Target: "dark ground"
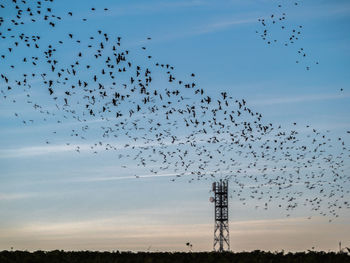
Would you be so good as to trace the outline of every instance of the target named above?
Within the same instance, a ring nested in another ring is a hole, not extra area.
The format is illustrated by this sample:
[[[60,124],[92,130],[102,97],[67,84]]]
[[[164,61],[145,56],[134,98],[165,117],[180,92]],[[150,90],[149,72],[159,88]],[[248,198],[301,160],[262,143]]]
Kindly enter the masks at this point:
[[[25,263],[38,263],[42,262],[55,263],[117,263],[121,262],[146,263],[180,263],[184,262],[219,263],[231,262],[238,263],[261,263],[265,262],[272,263],[289,263],[293,262],[304,263],[343,263],[350,262],[350,255],[343,253],[338,253],[312,252],[306,253],[302,252],[298,253],[275,253],[259,251],[234,253],[216,253],[212,252],[192,253],[149,253],[141,252],[137,253],[125,252],[92,252],[88,251],[74,252],[68,252],[56,250],[51,252],[38,251],[34,252],[16,251],[4,251],[0,252],[0,263],[8,263],[12,262]]]

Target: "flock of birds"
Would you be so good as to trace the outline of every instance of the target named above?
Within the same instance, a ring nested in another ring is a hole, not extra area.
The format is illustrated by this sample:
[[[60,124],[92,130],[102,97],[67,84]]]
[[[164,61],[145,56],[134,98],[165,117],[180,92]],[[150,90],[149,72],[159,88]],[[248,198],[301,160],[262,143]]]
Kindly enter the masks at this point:
[[[300,42],[302,34],[303,25],[295,25],[291,27],[287,22],[287,15],[286,6],[292,5],[296,7],[300,7],[300,2],[296,1],[284,2],[286,1],[282,1],[277,4],[277,10],[267,18],[259,18],[258,21],[261,25],[261,29],[255,31],[267,45],[279,44],[280,43],[286,47],[296,46]],[[306,70],[310,70],[311,66],[310,61],[308,62],[305,61],[306,57],[309,56],[303,46],[297,49],[297,59],[295,62],[298,64],[305,64]],[[313,61],[314,66],[320,63],[317,61]]]
[[[147,45],[140,47],[141,56],[123,47],[122,38],[100,29],[90,35],[68,32],[61,35],[59,40],[53,41],[37,34],[30,25],[44,22],[55,34],[60,22],[76,16],[71,10],[62,15],[54,14],[54,0],[31,1],[10,0],[0,4],[7,16],[0,18],[0,37],[8,46],[0,51],[1,69],[1,99],[18,104],[18,110],[24,102],[38,113],[35,118],[29,119],[19,112],[13,113],[25,126],[38,122],[54,122],[57,129],[52,132],[58,136],[61,127],[70,127],[66,144],[78,152],[82,151],[92,135],[96,140],[94,144],[88,144],[88,148],[95,154],[105,151],[115,151],[117,157],[125,163],[133,163],[155,175],[160,175],[166,172],[176,174],[171,181],[186,177],[190,183],[196,180],[216,180],[220,178],[229,179],[233,188],[230,194],[245,204],[254,199],[264,210],[274,203],[286,210],[288,215],[299,206],[305,206],[330,220],[337,217],[342,209],[350,208],[348,183],[350,178],[347,170],[349,151],[342,137],[334,138],[329,131],[324,132],[309,126],[303,127],[294,122],[289,129],[265,121],[261,113],[254,111],[244,99],[236,99],[227,92],[220,92],[215,96],[208,96],[205,91],[196,84],[194,72],[185,78],[178,77],[173,65],[156,61],[147,51]],[[296,29],[290,41],[296,41],[300,32]],[[78,18],[84,23],[89,23],[87,18]],[[108,8],[100,8],[102,12],[109,12]],[[284,17],[277,18],[273,21],[283,21]],[[99,8],[90,8],[92,14]],[[144,43],[152,40],[149,36]],[[46,144],[53,143],[47,138]]]

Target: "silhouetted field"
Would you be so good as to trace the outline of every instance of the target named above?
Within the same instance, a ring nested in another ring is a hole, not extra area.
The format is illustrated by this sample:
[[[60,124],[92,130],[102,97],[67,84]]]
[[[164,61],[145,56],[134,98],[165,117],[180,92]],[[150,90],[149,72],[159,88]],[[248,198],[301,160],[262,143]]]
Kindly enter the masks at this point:
[[[0,263],[7,263],[13,262],[24,263],[39,263],[43,262],[54,263],[76,263],[80,262],[87,263],[125,263],[129,262],[138,263],[188,263],[196,262],[207,263],[205,262],[220,263],[230,262],[239,263],[261,263],[265,262],[272,263],[290,263],[294,262],[303,263],[343,263],[350,262],[350,256],[345,253],[335,253],[315,252],[303,253],[305,252],[283,254],[285,253],[275,253],[259,251],[234,253],[216,253],[212,252],[190,253],[151,253],[141,252],[137,253],[125,252],[92,252],[88,251],[74,252],[68,252],[56,250],[50,252],[38,251],[34,252],[16,251],[12,252],[8,251],[4,251],[0,252]]]

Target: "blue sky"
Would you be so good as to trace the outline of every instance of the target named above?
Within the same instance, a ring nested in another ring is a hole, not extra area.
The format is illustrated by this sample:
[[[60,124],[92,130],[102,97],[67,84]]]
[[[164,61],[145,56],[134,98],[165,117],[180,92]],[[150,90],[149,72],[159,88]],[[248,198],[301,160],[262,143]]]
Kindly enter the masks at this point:
[[[232,97],[245,98],[251,107],[262,113],[266,121],[289,127],[296,121],[302,132],[305,125],[309,125],[321,131],[329,130],[332,137],[342,137],[349,144],[350,112],[350,37],[348,33],[350,24],[350,4],[346,1],[299,1],[299,6],[294,6],[292,1],[284,1],[283,8],[287,14],[286,26],[290,29],[303,24],[302,36],[297,45],[285,47],[281,42],[268,46],[255,31],[263,29],[256,19],[276,13],[278,1],[239,0],[225,1],[97,1],[63,1],[54,2],[55,12],[65,15],[68,5],[74,16],[61,21],[54,32],[44,23],[39,22],[23,29],[43,35],[43,42],[57,41],[68,32],[82,38],[102,28],[107,32],[121,36],[124,47],[130,50],[133,58],[141,63],[145,53],[152,55],[155,60],[173,65],[178,76],[188,78],[193,71],[196,75],[196,83],[213,97],[220,91],[227,91]],[[72,120],[62,125],[53,122],[41,122],[38,113],[24,103],[24,93],[15,94],[18,103],[14,104],[9,100],[0,100],[0,249],[45,249],[140,250],[163,251],[186,250],[185,242],[191,241],[195,251],[212,250],[213,206],[208,202],[211,181],[190,182],[185,178],[172,182],[174,172],[163,172],[163,176],[152,176],[149,171],[132,162],[119,159],[116,152],[99,152],[96,156],[87,149],[96,141],[96,134],[92,131],[91,140],[75,142],[81,144],[82,150],[78,155],[72,146],[67,146],[67,131],[76,125]],[[269,210],[255,209],[257,203],[251,200],[245,205],[234,197],[230,202],[231,247],[234,251],[259,249],[272,250],[302,250],[311,249],[336,250],[339,240],[345,245],[350,246],[350,212],[345,209],[333,223],[301,206],[286,219],[286,212],[277,207],[277,201],[273,201]],[[59,51],[60,58],[67,61],[79,48],[73,45],[68,49]],[[4,63],[0,70],[15,78],[23,68],[12,70]],[[13,116],[15,111],[25,118],[35,120],[34,124],[25,126]],[[45,105],[47,96],[36,88],[33,94]],[[306,49],[307,57],[297,65],[299,47]],[[282,40],[286,36],[276,29],[271,32],[276,39]],[[154,85],[162,85],[161,72],[154,72],[158,79]],[[0,45],[2,49],[9,45],[9,40],[1,40]],[[14,55],[14,60],[20,59],[23,54]],[[345,166],[345,173],[349,172],[349,161]],[[85,25],[79,18],[89,18]],[[61,131],[57,136],[52,135],[53,130]],[[91,7],[96,7],[96,13],[89,12]],[[103,12],[102,7],[109,7],[109,12]],[[146,44],[147,52],[140,50]],[[349,191],[349,184],[343,187]],[[142,176],[136,180],[135,174]],[[145,41],[150,36],[153,40]]]

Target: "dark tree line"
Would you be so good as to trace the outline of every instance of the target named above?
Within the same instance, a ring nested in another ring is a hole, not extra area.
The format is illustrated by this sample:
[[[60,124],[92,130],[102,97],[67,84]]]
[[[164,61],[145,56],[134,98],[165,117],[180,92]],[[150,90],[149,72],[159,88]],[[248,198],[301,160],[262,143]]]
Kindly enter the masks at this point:
[[[51,252],[39,251],[34,252],[20,251],[4,251],[0,252],[0,263],[39,263],[43,262],[54,263],[76,263],[80,262],[87,263],[126,263],[130,262],[135,263],[173,263],[171,262],[182,263],[198,262],[205,263],[227,263],[231,262],[238,263],[262,263],[266,262],[271,263],[343,263],[350,262],[350,257],[347,253],[321,252],[306,252],[290,253],[286,254],[281,252],[277,253],[258,251],[234,253],[216,253],[212,252],[190,253],[151,253],[141,252],[137,253],[127,252],[92,252],[88,251],[74,252],[68,252],[56,250]]]

